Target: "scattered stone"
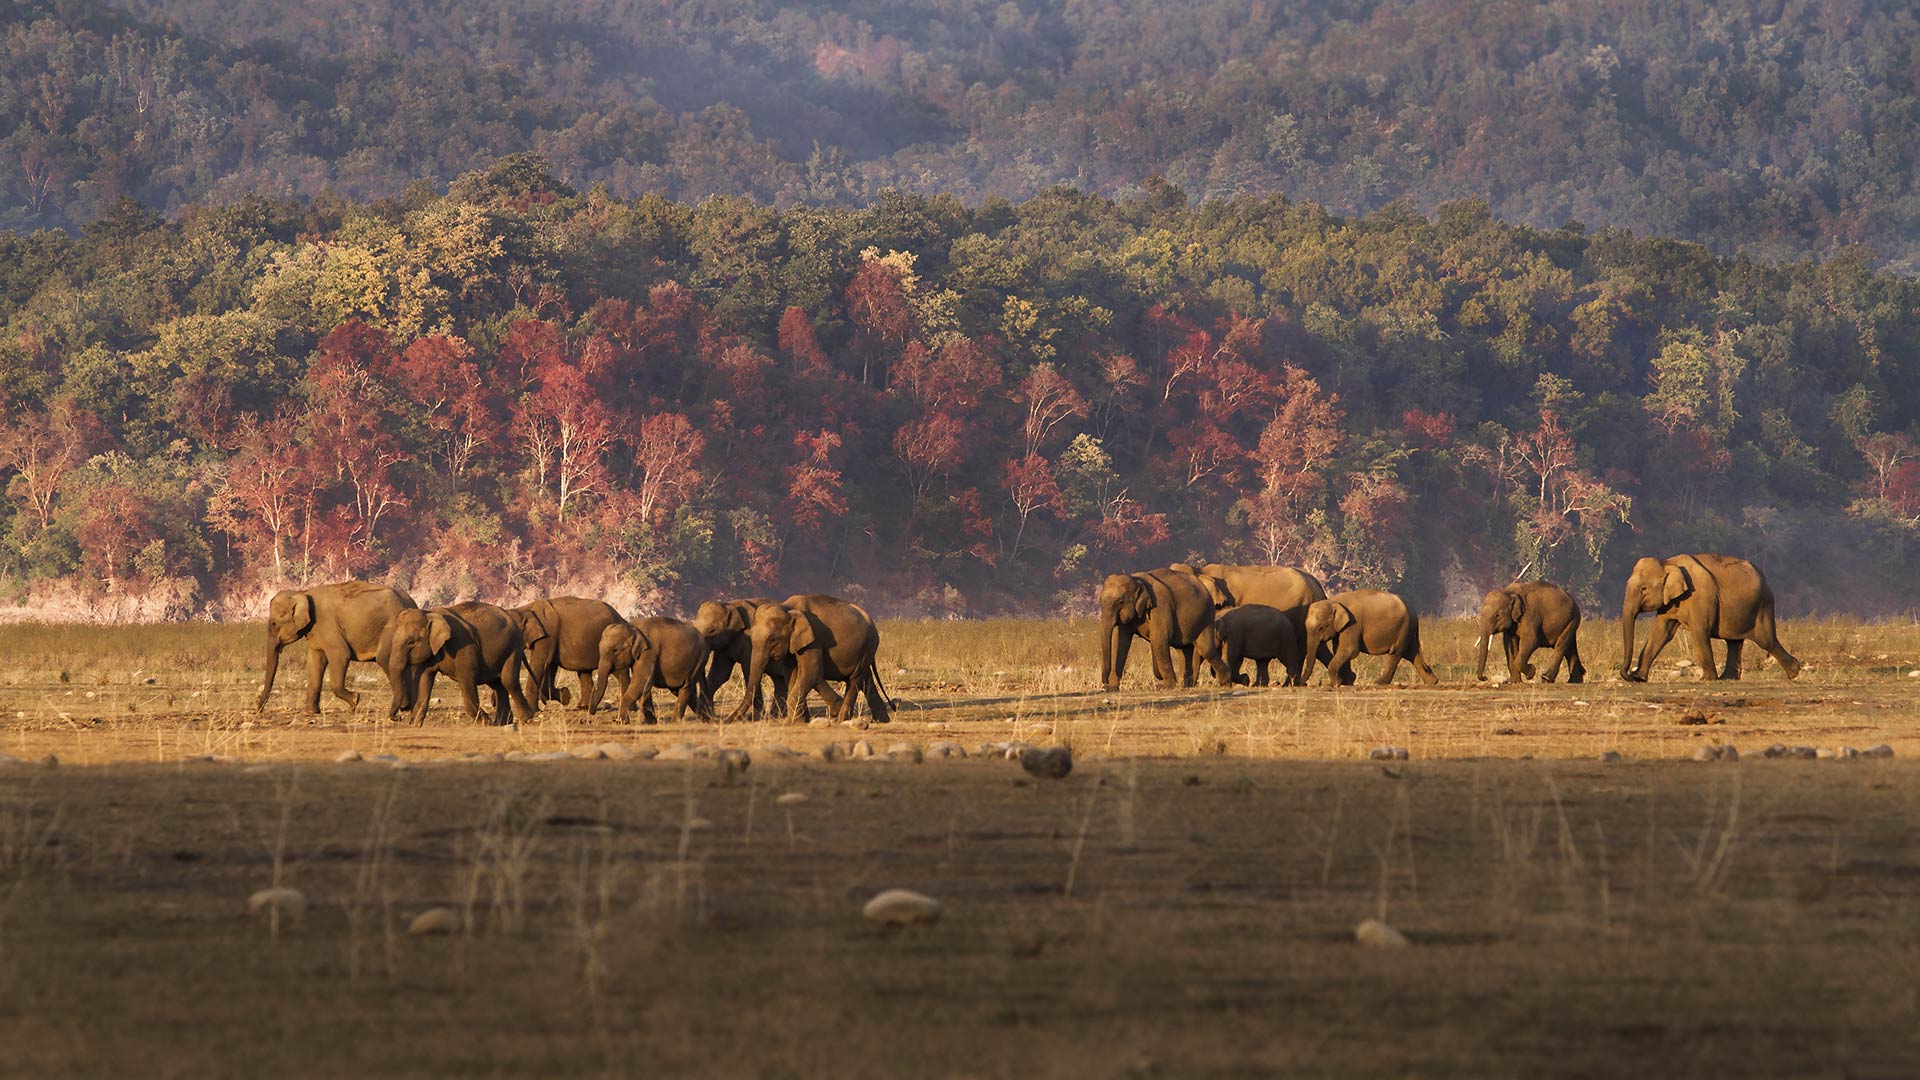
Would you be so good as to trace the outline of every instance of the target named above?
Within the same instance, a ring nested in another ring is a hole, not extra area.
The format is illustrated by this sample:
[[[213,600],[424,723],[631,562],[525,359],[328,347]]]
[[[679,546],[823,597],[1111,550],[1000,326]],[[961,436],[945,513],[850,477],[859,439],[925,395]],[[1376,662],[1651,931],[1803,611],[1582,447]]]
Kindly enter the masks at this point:
[[[425,910],[416,915],[408,924],[408,933],[415,936],[446,935],[454,933],[459,929],[460,921],[458,914],[452,907],[436,906]]]
[[[831,716],[824,716],[809,718],[808,725],[812,727],[817,727],[830,726],[833,722]]]
[[[1787,750],[1786,756],[1795,759],[1812,760],[1817,758],[1818,754],[1815,748],[1808,746],[1801,745],[1792,747]]]
[[[848,755],[855,760],[868,760],[876,757],[876,751],[871,742],[864,738],[853,743]]]
[[[781,744],[772,744],[761,748],[761,752],[764,756],[775,759],[793,759],[804,756],[791,748]]]
[[[7,765],[16,765],[21,763],[20,759],[11,755],[4,754],[0,754],[0,766]]]
[[[530,762],[547,762],[570,761],[575,759],[572,753],[565,751],[551,751],[547,752],[529,754],[523,760]]]
[[[521,750],[506,751],[502,756],[502,760],[508,762],[518,762],[525,761],[529,755],[527,751]]]
[[[1692,760],[1699,762],[1711,762],[1720,760],[1719,747],[1703,746],[1696,749],[1692,756]]]
[[[1893,748],[1885,743],[1860,751],[1860,756],[1866,758],[1889,759],[1895,756]]]
[[[599,760],[605,756],[598,744],[583,745],[572,748],[568,753],[571,758],[579,760]]]
[[[1028,725],[1025,730],[1028,735],[1049,736],[1053,735],[1055,732],[1053,725],[1045,723],[1036,723]]]
[[[1367,919],[1357,926],[1354,932],[1355,941],[1363,947],[1378,948],[1407,948],[1411,943],[1401,932],[1376,919]]]
[[[1768,747],[1761,752],[1761,757],[1769,759],[1775,759],[1787,757],[1788,749],[1784,744],[1777,743]]]
[[[704,832],[711,831],[716,827],[712,821],[703,817],[696,816],[686,820],[682,825],[688,832]]]
[[[59,761],[56,755],[49,754],[39,760],[39,764],[43,767],[51,768],[59,765]],[[1890,757],[1892,753],[1888,748],[1887,752],[1884,756]]]
[[[270,911],[277,911],[280,915],[293,919],[301,917],[307,909],[307,898],[297,889],[282,886],[262,889],[251,894],[248,901],[248,912],[255,915]]]
[[[497,752],[471,752],[463,756],[463,760],[470,763],[500,763],[508,760],[505,754]]]
[[[886,757],[891,760],[900,761],[905,761],[917,764],[924,762],[924,754],[918,746],[909,742],[899,742],[890,746],[886,752]]]
[[[157,684],[157,678],[150,676],[143,680],[143,685],[153,686]]]
[[[1368,756],[1370,760],[1393,760],[1402,761],[1410,759],[1410,752],[1404,748],[1389,746],[1381,746],[1370,750]]]
[[[719,747],[714,744],[698,744],[693,749],[694,757],[706,759],[714,758],[718,755],[720,751]]]
[[[1057,780],[1065,778],[1073,770],[1073,761],[1070,748],[1062,745],[1046,749],[1028,748],[1019,754],[1019,761],[1024,771],[1037,778]]]
[[[659,751],[655,759],[661,761],[685,761],[692,760],[696,755],[696,748],[690,744],[682,742],[673,744]]]
[[[624,744],[617,742],[606,742],[598,746],[600,757],[604,759],[615,760],[631,760],[636,756],[633,750]]]
[[[335,763],[351,763],[363,761],[362,755],[357,749],[348,749],[338,754],[334,759]]]
[[[891,889],[882,892],[867,902],[863,909],[863,916],[868,922],[887,927],[900,927],[916,925],[931,925],[938,922],[942,914],[942,906],[937,900],[920,893],[904,889]]]
[[[1827,748],[1818,748],[1816,751],[1816,757],[1820,759],[1832,759],[1838,756],[1835,750]]]
[[[831,763],[843,760],[846,756],[846,749],[836,742],[827,742],[815,748],[814,754],[823,761]]]
[[[379,753],[366,757],[367,762],[392,765],[403,760],[396,755],[391,753]]]
[[[718,751],[715,755],[715,759],[728,778],[744,772],[751,766],[751,756],[745,749],[729,748]]]
[[[1861,756],[1860,751],[1856,748],[1848,746],[1842,746],[1833,753],[1835,757],[1842,760],[1849,760],[1857,758]]]
[[[1623,760],[1623,756],[1618,750],[1608,750],[1601,754],[1599,760],[1604,763],[1617,763]]]
[[[948,740],[940,740],[929,745],[924,753],[926,757],[938,759],[963,759],[968,757],[968,752],[961,744]]]
[[[1920,678],[1920,669],[1914,669],[1907,672],[1907,677],[1912,678]]]
[[[809,801],[809,797],[804,793],[796,791],[781,793],[775,800],[776,804],[783,806],[794,806],[803,804]]]

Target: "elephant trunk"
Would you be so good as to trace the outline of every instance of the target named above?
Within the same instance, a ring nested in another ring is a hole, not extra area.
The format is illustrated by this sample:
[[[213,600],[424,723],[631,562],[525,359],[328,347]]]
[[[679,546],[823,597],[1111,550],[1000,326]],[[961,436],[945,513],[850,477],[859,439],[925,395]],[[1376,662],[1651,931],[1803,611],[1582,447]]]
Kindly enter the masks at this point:
[[[275,683],[281,652],[285,644],[269,628],[268,635],[268,645],[265,663],[265,671],[263,685],[256,703],[256,710],[263,710],[272,692]]]
[[[1310,632],[1306,639],[1306,646],[1299,677],[1301,686],[1308,686],[1323,638],[1318,635]]]
[[[403,711],[413,707],[415,694],[410,670],[404,654],[396,652],[387,657],[387,674],[389,679],[392,699],[389,714],[390,721],[396,717]]]
[[[745,676],[744,693],[742,701],[728,718],[729,722],[744,719],[748,716],[761,687],[761,680],[765,675],[771,653],[771,642],[764,640],[755,640]],[[807,717],[803,711],[798,717],[803,723]],[[639,679],[639,671],[633,677]]]
[[[1113,675],[1113,663],[1119,629],[1116,620],[1103,620],[1102,655],[1100,673],[1101,685],[1108,689],[1115,689],[1118,681]]]
[[[1623,648],[1622,676],[1630,681],[1637,681],[1642,675],[1636,671],[1634,654],[1635,626],[1642,605],[1630,586],[1622,606],[1621,632]]]
[[[1476,681],[1484,681],[1486,676],[1485,670],[1489,651],[1491,632],[1483,624],[1477,647]]]

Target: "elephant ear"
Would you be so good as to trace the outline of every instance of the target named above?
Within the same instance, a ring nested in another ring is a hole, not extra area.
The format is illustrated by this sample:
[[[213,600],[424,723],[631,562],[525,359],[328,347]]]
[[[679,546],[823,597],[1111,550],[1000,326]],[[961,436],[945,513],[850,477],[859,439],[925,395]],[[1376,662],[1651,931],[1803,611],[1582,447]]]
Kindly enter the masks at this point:
[[[796,654],[813,645],[816,639],[811,618],[803,613],[796,613],[789,639],[789,648]]]
[[[290,624],[296,635],[304,634],[311,626],[314,620],[314,601],[310,592],[295,592],[292,598],[292,609],[290,613]]]
[[[1661,608],[1670,607],[1681,600],[1692,591],[1691,579],[1685,568],[1676,565],[1667,567],[1664,575],[1661,598]]]
[[[1508,590],[1507,597],[1506,614],[1508,619],[1513,625],[1517,626],[1521,620],[1524,612],[1524,601],[1522,595],[1517,590]]]
[[[748,631],[753,620],[754,609],[748,605],[737,603],[730,603],[726,607],[725,629],[739,633]]]
[[[1329,622],[1330,630],[1334,633],[1340,633],[1353,623],[1354,617],[1351,609],[1344,604],[1337,603],[1332,605],[1332,612]]]
[[[536,611],[523,609],[515,612],[523,632],[523,644],[529,646],[548,637],[549,633],[544,621]]]
[[[444,614],[436,613],[429,616],[429,644],[432,650],[436,654],[440,653],[451,640],[452,634],[450,621]]]
[[[1131,578],[1133,585],[1133,592],[1130,598],[1135,614],[1136,619],[1142,617],[1156,606],[1157,601],[1152,589],[1146,580],[1137,576]]]

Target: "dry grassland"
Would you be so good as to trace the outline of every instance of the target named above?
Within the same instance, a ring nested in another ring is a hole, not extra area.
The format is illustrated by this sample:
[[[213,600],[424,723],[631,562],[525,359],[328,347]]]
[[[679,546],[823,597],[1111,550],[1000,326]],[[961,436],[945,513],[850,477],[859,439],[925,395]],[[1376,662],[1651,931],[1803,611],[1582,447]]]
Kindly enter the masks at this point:
[[[1145,688],[1144,655],[1122,694],[1089,691],[1099,638],[1090,623],[999,622],[885,625],[885,672],[905,707],[886,730],[762,724],[631,729],[555,709],[517,732],[468,726],[443,704],[425,730],[382,725],[387,690],[369,668],[359,718],[329,699],[317,723],[296,712],[303,672],[289,660],[272,708],[255,716],[257,627],[0,628],[0,753],[62,764],[0,766],[0,1076],[1542,1076],[1910,1076],[1920,1049],[1920,740],[1914,732],[1920,629],[1836,623],[1788,626],[1788,644],[1810,667],[1793,683],[1767,665],[1735,685],[1683,681],[1669,658],[1652,686],[1621,685],[1611,626],[1589,626],[1587,686],[1469,687],[1472,635],[1462,623],[1427,628],[1441,689],[1159,691]],[[1070,741],[1079,765],[1064,782],[1032,781],[1007,761],[833,764],[774,752],[863,737],[875,742]],[[431,764],[469,751],[548,750],[606,741],[740,745],[758,752],[743,774],[705,760]],[[938,926],[885,934],[861,922],[860,903],[885,887],[919,888],[946,905]],[[1772,743],[1895,747],[1893,761],[1757,760]],[[248,916],[247,895],[272,884],[301,889],[311,905],[299,918]],[[1413,939],[1409,949],[1361,949],[1350,934],[1366,917],[1382,917]],[[454,910],[455,933],[416,938],[407,921],[437,904]],[[1687,762],[1695,747],[1726,741],[1747,751],[1739,764]],[[330,763],[343,749],[397,753],[413,767]],[[1410,749],[1407,763],[1363,760],[1382,743]],[[234,755],[242,765],[185,763],[202,754]]]

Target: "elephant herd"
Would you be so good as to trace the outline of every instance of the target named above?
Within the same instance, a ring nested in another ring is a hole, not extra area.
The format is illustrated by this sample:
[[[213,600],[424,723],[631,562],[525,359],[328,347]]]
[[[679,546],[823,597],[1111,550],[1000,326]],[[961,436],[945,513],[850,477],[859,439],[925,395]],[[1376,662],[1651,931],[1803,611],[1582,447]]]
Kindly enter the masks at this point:
[[[1241,671],[1247,660],[1256,664],[1253,686],[1269,685],[1269,664],[1277,661],[1285,671],[1284,685],[1305,686],[1317,663],[1327,666],[1329,686],[1354,684],[1353,660],[1364,654],[1386,658],[1377,683],[1389,685],[1404,660],[1426,685],[1439,681],[1422,654],[1418,616],[1398,595],[1380,590],[1358,589],[1329,596],[1315,577],[1292,567],[1181,564],[1132,574],[1111,574],[1099,591],[1102,643],[1101,684],[1110,691],[1119,687],[1134,638],[1148,642],[1157,681],[1164,689],[1176,686],[1173,651],[1184,658],[1178,685],[1196,686],[1196,653],[1221,687],[1250,681]],[[1623,679],[1641,683],[1674,634],[1685,629],[1703,679],[1739,678],[1743,645],[1749,639],[1775,659],[1790,679],[1802,666],[1781,644],[1776,633],[1773,594],[1763,574],[1748,561],[1713,553],[1639,559],[1628,579],[1622,609]],[[1509,679],[1554,681],[1564,665],[1570,683],[1583,682],[1586,670],[1578,649],[1579,605],[1562,587],[1539,581],[1515,583],[1486,593],[1479,612],[1476,678],[1484,680],[1491,641],[1499,635]],[[1643,613],[1654,616],[1654,626],[1638,658],[1634,657],[1635,623]],[[1726,641],[1726,662],[1715,674],[1713,640]],[[1529,659],[1541,648],[1552,650],[1546,668],[1537,670]]]
[[[578,675],[578,708],[591,713],[603,703],[610,680],[619,684],[618,715],[626,722],[637,702],[647,723],[654,720],[652,689],[673,693],[676,722],[689,711],[710,718],[716,691],[740,668],[748,691],[728,720],[743,719],[764,709],[761,680],[770,677],[774,686],[773,715],[804,717],[809,694],[819,692],[836,718],[850,719],[862,694],[876,723],[888,720],[888,701],[875,664],[880,637],[873,620],[859,605],[828,595],[795,595],[784,601],[761,598],[704,603],[691,621],[665,617],[625,618],[604,601],[577,597],[550,597],[510,609],[475,601],[422,609],[403,592],[385,585],[352,581],[279,592],[269,604],[265,676],[256,707],[264,708],[271,695],[282,649],[300,640],[307,643],[307,710],[318,713],[323,681],[340,700],[357,707],[360,695],[345,685],[350,662],[375,662],[388,677],[392,694],[389,721],[408,711],[416,724],[422,722],[437,678],[445,675],[457,684],[468,717],[481,719],[480,688],[494,691],[494,720],[502,724],[528,718],[545,703],[576,704],[568,689],[557,685],[563,671]],[[844,698],[831,684],[844,683]]]

